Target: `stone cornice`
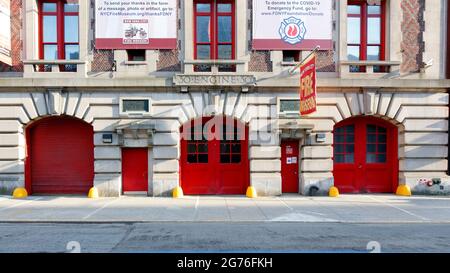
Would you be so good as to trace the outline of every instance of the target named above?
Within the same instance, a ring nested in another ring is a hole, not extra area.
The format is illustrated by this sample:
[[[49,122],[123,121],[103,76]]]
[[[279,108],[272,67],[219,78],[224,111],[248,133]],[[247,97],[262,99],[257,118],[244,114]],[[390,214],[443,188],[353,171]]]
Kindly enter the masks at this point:
[[[34,89],[63,88],[86,89],[121,89],[126,88],[136,90],[148,90],[152,91],[176,89],[180,87],[175,86],[171,77],[137,78],[68,78],[0,78],[0,91],[8,91],[20,89]],[[450,80],[430,80],[408,79],[351,79],[329,78],[318,78],[318,85],[319,91],[326,91],[329,89],[346,91],[346,89],[367,88],[373,88],[381,91],[394,89],[397,91],[411,91],[431,89],[450,89]],[[294,78],[280,78],[257,78],[256,83],[253,87],[257,90],[270,89],[274,91],[298,87],[298,79]],[[225,87],[236,87],[236,85],[231,86],[222,86]]]

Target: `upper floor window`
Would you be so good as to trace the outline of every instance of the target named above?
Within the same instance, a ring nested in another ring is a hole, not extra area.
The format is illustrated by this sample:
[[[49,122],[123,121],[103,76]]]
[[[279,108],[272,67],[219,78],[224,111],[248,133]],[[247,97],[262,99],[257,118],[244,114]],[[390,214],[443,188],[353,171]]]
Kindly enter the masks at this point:
[[[222,60],[233,59],[235,58],[235,9],[233,0],[196,0],[194,3],[194,55],[195,59],[204,60],[218,59]]]
[[[79,60],[79,6],[75,1],[59,0],[45,0],[39,2],[40,6],[39,8],[40,48],[39,47],[41,59],[50,60]],[[65,65],[59,69],[66,71],[72,71],[76,70],[76,65]]]
[[[386,1],[382,0],[377,1],[355,0],[348,0],[347,17],[347,54],[349,61],[367,60],[368,61],[376,61],[385,59],[385,25]],[[350,72],[365,72],[365,66],[350,66]],[[375,66],[374,68],[374,72],[381,72],[382,68]],[[373,4],[369,4],[368,2],[373,2]]]
[[[142,49],[129,49],[128,51],[127,49],[128,61],[145,61],[146,59],[146,50]]]
[[[285,50],[281,53],[283,53],[283,62],[299,62],[300,60],[300,54],[301,52],[297,50]]]

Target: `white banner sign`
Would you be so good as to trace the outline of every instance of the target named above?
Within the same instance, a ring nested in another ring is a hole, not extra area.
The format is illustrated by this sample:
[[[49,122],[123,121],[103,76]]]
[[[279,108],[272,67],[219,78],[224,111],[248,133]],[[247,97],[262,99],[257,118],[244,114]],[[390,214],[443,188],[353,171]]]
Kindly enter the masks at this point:
[[[0,61],[9,65],[12,65],[11,54],[11,38],[10,15],[10,0],[0,0],[0,57]]]
[[[177,0],[144,0],[140,1],[124,0],[96,0],[96,48],[101,49],[172,49],[177,47]]]
[[[318,45],[323,49],[332,49],[332,0],[253,0],[253,49],[262,50],[310,50],[314,48]]]

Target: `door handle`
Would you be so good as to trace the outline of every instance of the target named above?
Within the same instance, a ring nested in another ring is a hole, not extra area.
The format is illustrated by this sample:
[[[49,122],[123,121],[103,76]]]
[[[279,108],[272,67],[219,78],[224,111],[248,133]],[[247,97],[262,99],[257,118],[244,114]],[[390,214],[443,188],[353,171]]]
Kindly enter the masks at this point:
[[[362,167],[361,163],[360,165],[359,163],[358,168],[361,169]]]

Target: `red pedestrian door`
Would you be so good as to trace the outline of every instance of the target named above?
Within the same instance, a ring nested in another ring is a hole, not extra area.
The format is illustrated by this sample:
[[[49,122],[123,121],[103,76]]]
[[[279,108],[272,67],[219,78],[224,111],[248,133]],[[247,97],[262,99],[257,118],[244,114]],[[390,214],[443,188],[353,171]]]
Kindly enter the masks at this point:
[[[299,193],[299,178],[298,174],[299,170],[299,140],[286,140],[282,141],[281,150],[282,148],[281,154],[281,158],[282,162],[281,166],[282,186],[282,193]]]
[[[148,148],[122,148],[122,188],[123,193],[140,192],[148,192]]]
[[[335,126],[334,131],[334,141],[333,145],[334,155],[334,168],[333,172],[334,176],[334,184],[342,193],[391,193],[396,189],[398,182],[397,131],[397,127],[384,120],[372,117],[358,117],[342,121]]]
[[[181,128],[181,136],[180,183],[185,194],[244,194],[249,184],[248,147],[248,129],[245,125],[234,119],[219,116],[205,118],[192,121]]]
[[[26,187],[28,191],[37,194],[87,194],[89,190],[93,185],[94,173],[94,158],[93,129],[91,125],[75,118],[67,117],[49,117],[35,122],[28,127],[26,131],[27,148],[26,169]]]

